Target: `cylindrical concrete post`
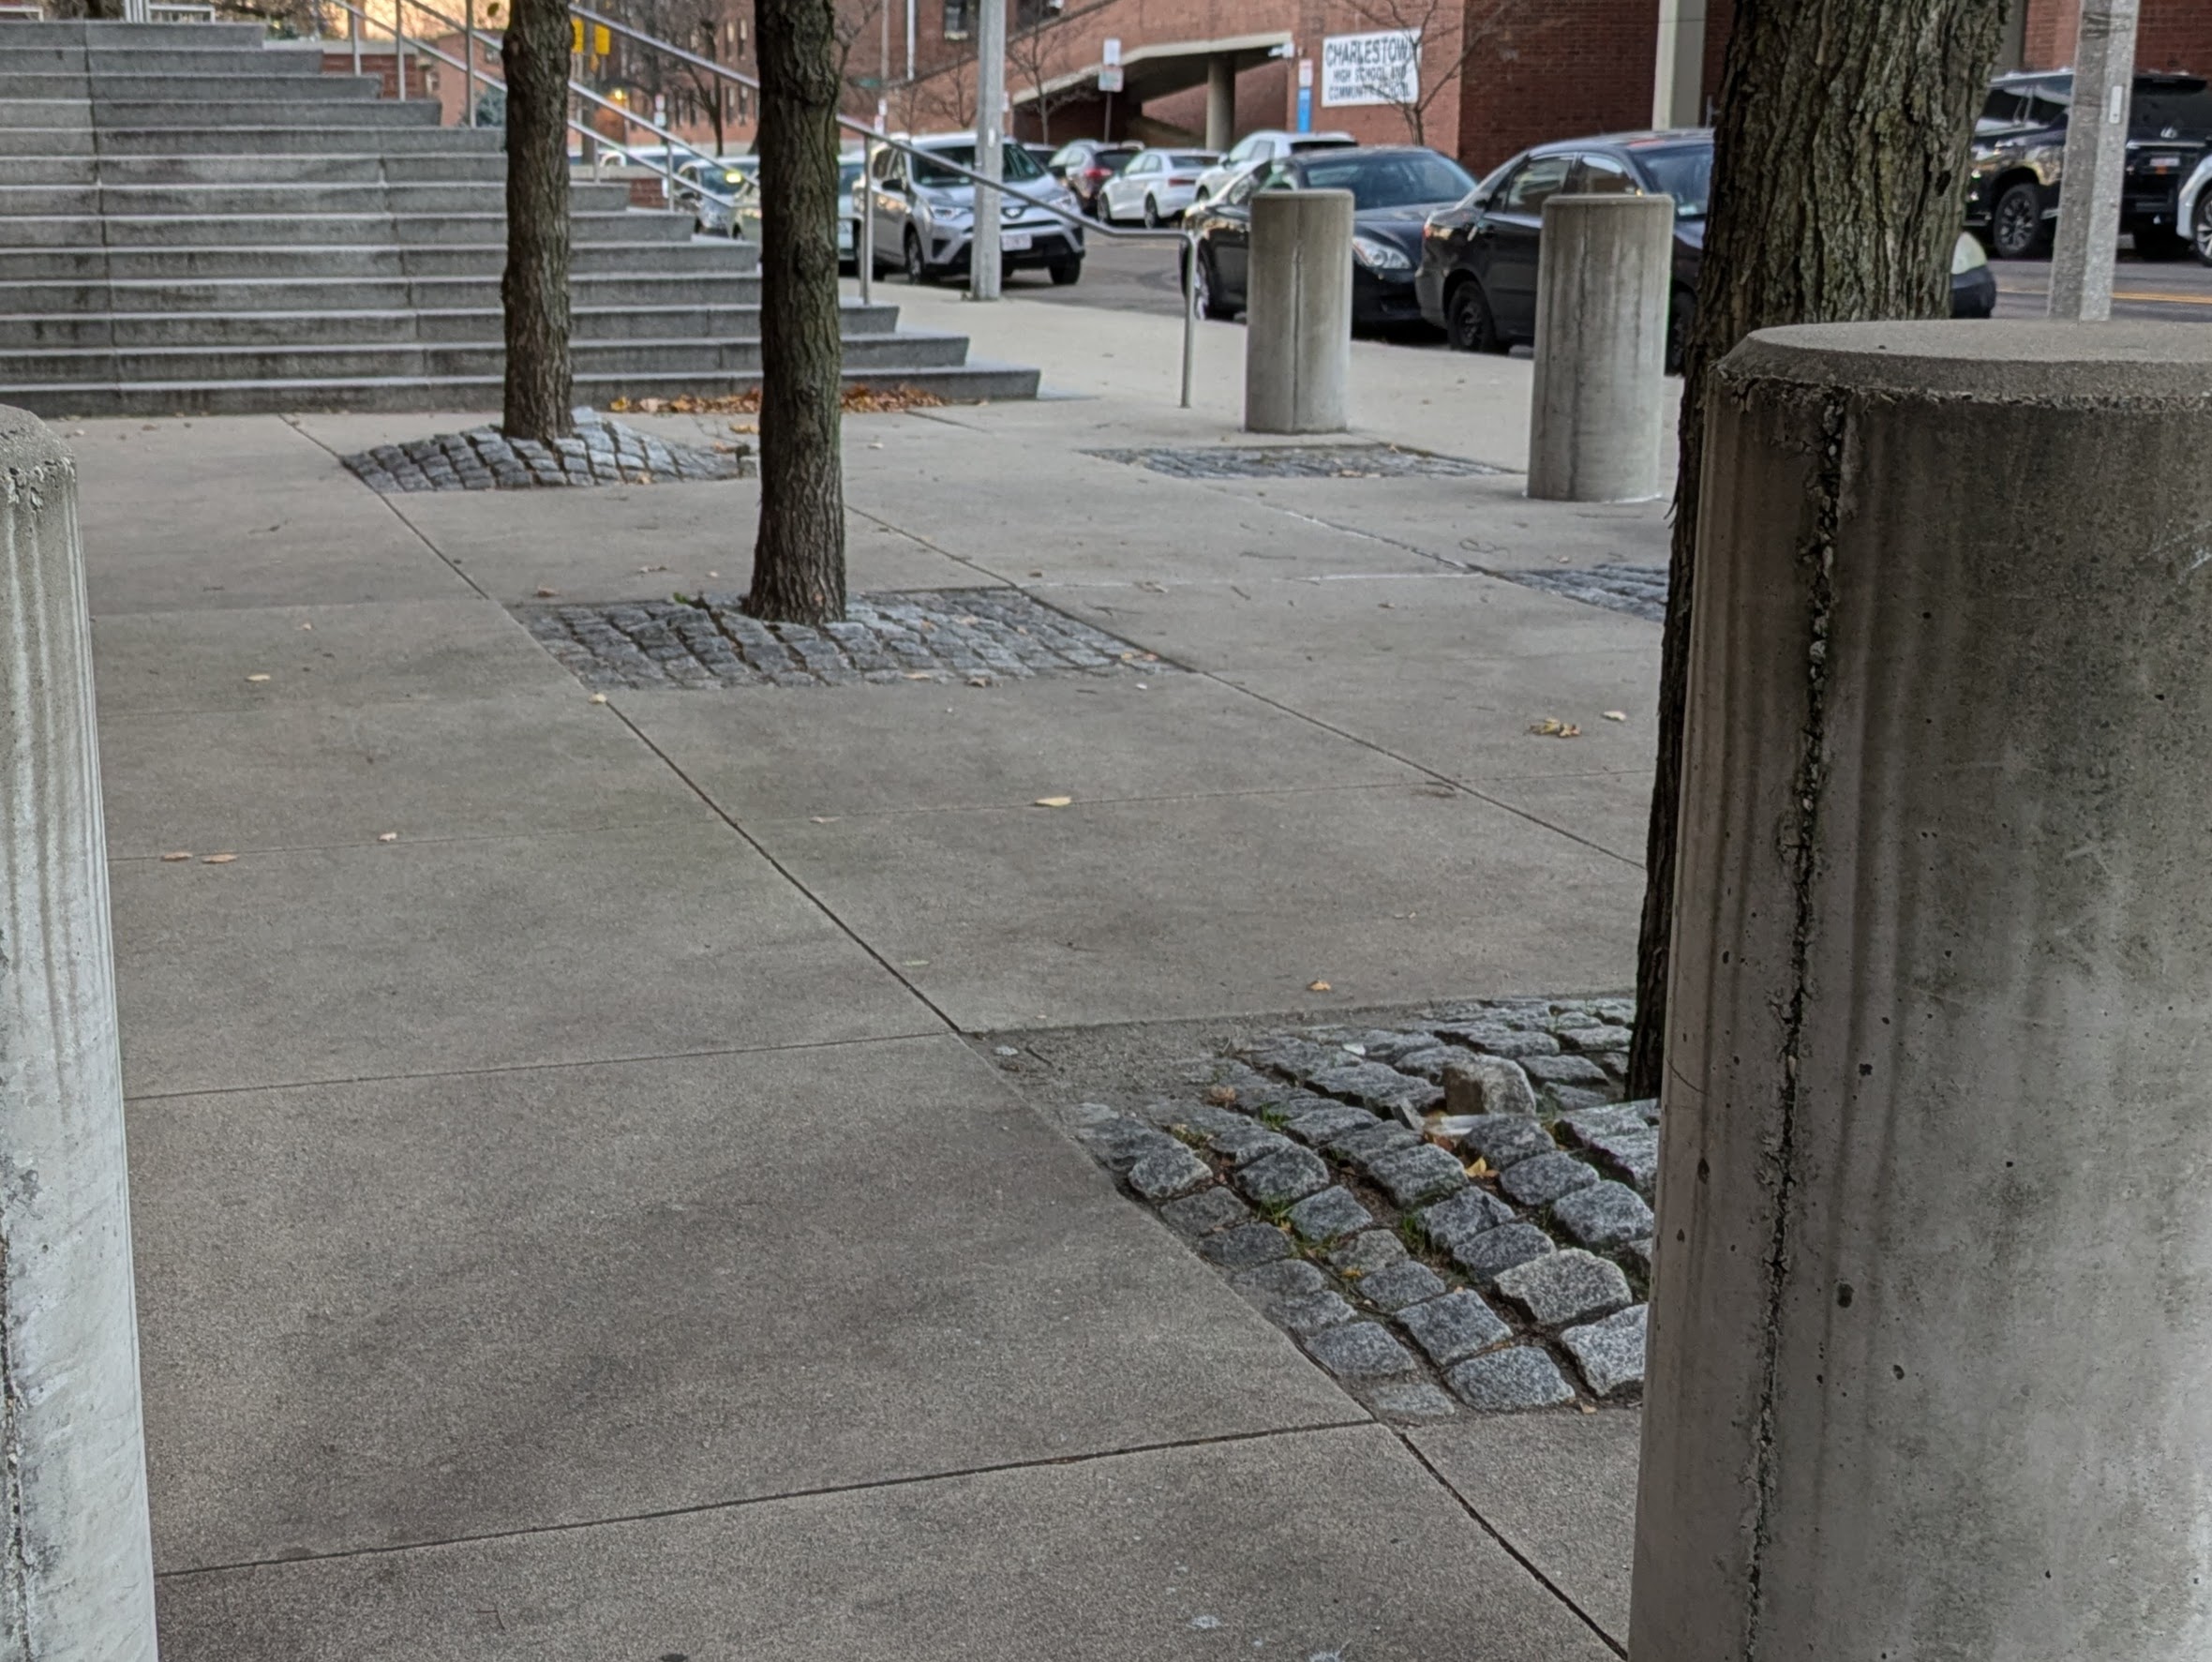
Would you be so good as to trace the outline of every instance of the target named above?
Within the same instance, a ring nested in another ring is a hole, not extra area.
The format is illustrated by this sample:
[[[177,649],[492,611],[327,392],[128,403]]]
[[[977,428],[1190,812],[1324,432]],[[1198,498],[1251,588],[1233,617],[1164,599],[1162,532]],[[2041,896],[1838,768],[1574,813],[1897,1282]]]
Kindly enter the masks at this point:
[[[1342,431],[1349,426],[1347,393],[1351,357],[1353,195],[1341,190],[1258,192],[1251,197],[1247,308],[1245,428],[1251,431],[1289,434]]]
[[[2200,1662],[2212,1653],[2212,338],[2175,324],[1928,323],[1807,326],[1758,334],[1717,367],[1711,390],[1691,659],[1657,1234],[1630,1649],[1637,1662],[1828,1662],[1984,1657],[2014,1662]]]
[[[1674,202],[1666,196],[1556,195],[1545,203],[1537,287],[1535,356],[1528,492],[1532,498],[1580,502],[1643,502],[1660,494],[1666,335],[1673,247]]]
[[[1223,54],[1208,58],[1204,143],[1209,150],[1225,152],[1234,142],[1236,68],[1233,57]]]
[[[27,1662],[151,1662],[156,1654],[152,1570],[142,1430],[122,1099],[88,628],[73,464],[48,430],[23,412],[0,408],[0,778],[5,827],[0,832],[0,1431],[7,1455],[0,1474],[0,1649]]]

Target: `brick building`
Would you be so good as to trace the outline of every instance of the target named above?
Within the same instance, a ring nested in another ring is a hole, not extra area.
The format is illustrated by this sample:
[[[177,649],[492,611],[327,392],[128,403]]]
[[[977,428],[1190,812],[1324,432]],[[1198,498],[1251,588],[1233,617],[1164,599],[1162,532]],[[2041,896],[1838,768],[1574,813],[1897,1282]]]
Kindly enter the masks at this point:
[[[1733,0],[1012,0],[1008,85],[1018,133],[1060,142],[1084,133],[1219,146],[1262,126],[1348,131],[1368,142],[1424,141],[1481,172],[1530,143],[1572,134],[1707,121],[1718,91]],[[974,112],[973,0],[913,0],[895,19],[890,83],[881,90],[893,126],[919,131],[968,125]],[[2143,67],[2212,72],[2212,0],[2143,0],[2138,58]],[[2017,0],[2000,60],[2003,67],[2061,67],[2070,59],[2080,0]],[[1340,61],[1382,37],[1417,36],[1412,77],[1361,85],[1347,81]],[[1109,40],[1120,47],[1122,90],[1098,89]],[[912,80],[903,55],[906,16],[912,16]],[[874,93],[854,105],[872,115]]]

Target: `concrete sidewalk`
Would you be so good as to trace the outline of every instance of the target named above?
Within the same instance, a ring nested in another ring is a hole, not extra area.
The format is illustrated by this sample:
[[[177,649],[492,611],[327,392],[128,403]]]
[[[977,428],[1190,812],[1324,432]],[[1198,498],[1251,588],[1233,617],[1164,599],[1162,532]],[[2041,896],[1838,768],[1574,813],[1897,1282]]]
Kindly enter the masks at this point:
[[[1190,480],[1090,451],[1236,444],[1218,384],[1235,333],[1208,326],[1206,408],[1177,412],[1151,319],[1010,303],[961,314],[985,355],[1042,361],[1063,400],[852,419],[846,427],[854,591],[1019,589],[1162,660],[1112,678],[590,694],[527,633],[531,608],[743,588],[757,494],[752,482],[377,498],[338,466],[338,454],[471,424],[465,417],[315,417],[77,424],[107,771],[165,1656],[172,1662],[364,1658],[984,1658],[1185,1656],[1604,1658],[1624,1642],[1633,1413],[1383,1425],[1138,1206],[988,1056],[1024,1029],[1620,990],[1631,980],[1657,627],[1512,580],[1522,572],[1664,561],[1662,506],[1582,511],[1524,501],[1516,476]],[[1516,466],[1525,363],[1361,350],[1363,436]],[[683,438],[727,423],[672,416],[649,425]],[[1546,716],[1580,725],[1573,742],[1530,735]]]

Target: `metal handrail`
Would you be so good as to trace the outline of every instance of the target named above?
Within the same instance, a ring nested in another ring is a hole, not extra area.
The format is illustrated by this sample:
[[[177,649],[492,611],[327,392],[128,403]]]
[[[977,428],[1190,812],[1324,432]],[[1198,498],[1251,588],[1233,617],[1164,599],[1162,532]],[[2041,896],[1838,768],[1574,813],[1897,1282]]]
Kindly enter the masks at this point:
[[[1173,240],[1185,247],[1185,296],[1180,407],[1191,408],[1196,314],[1196,232],[1192,231],[1152,231],[1089,223],[1079,214],[1027,197],[1029,203],[1091,234],[1102,234],[1111,240],[1148,241]],[[879,144],[910,155],[927,155],[933,166],[943,168],[996,191],[1005,191],[1004,184],[909,142],[879,132],[865,122],[841,114],[835,116],[837,127],[862,135],[870,171],[863,173],[871,200],[861,220],[869,234],[868,263],[873,263],[874,190],[871,146]],[[575,3],[570,5],[570,13],[733,82],[759,91],[759,81]],[[990,232],[995,237],[999,228],[994,217]],[[983,218],[976,217],[977,233],[980,233]]]
[[[674,152],[677,145],[695,155],[692,145],[680,136],[570,80],[569,89],[620,115],[626,123],[635,125],[665,142],[661,166],[672,202],[677,184]],[[635,165],[641,165],[629,146],[607,139],[586,124],[563,113],[564,127],[626,157]],[[473,26],[458,23],[421,0],[408,0],[414,8],[463,31],[467,38],[463,52],[470,52],[474,41]],[[412,42],[415,49],[468,74],[470,66],[426,40]],[[725,196],[700,182],[684,187],[719,202],[734,206],[739,199],[733,194]],[[368,16],[354,0],[335,0],[349,14],[355,27]],[[395,13],[396,51],[411,44],[404,33],[399,30]],[[503,81],[493,78],[488,70],[478,69],[486,83],[506,90]],[[354,35],[356,63],[359,57],[359,36]]]

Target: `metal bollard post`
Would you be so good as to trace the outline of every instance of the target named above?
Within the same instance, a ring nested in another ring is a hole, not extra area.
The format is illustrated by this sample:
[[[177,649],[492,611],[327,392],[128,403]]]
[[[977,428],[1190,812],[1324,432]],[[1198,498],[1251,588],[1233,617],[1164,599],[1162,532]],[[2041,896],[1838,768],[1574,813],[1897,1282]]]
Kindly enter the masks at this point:
[[[1197,282],[1198,239],[1196,232],[1188,232],[1184,238],[1185,276],[1180,393],[1180,408],[1192,408],[1195,342],[1197,317]]]
[[[153,1571],[143,1455],[123,1105],[88,621],[73,463],[50,430],[22,411],[0,408],[0,626],[5,628],[6,696],[0,696],[0,777],[7,781],[7,812],[0,820],[0,1435],[7,1448],[7,1505],[0,1508],[0,1596],[8,1655],[35,1661],[155,1662]]]
[[[1284,434],[1341,431],[1347,429],[1353,276],[1353,197],[1344,190],[1259,192],[1252,196],[1247,335],[1245,424],[1247,430]]]
[[[350,37],[352,73],[357,77],[363,73],[362,39],[362,19],[359,11],[349,11]]]
[[[476,126],[477,39],[475,22],[475,0],[465,0],[463,50],[466,124],[472,128]]]

